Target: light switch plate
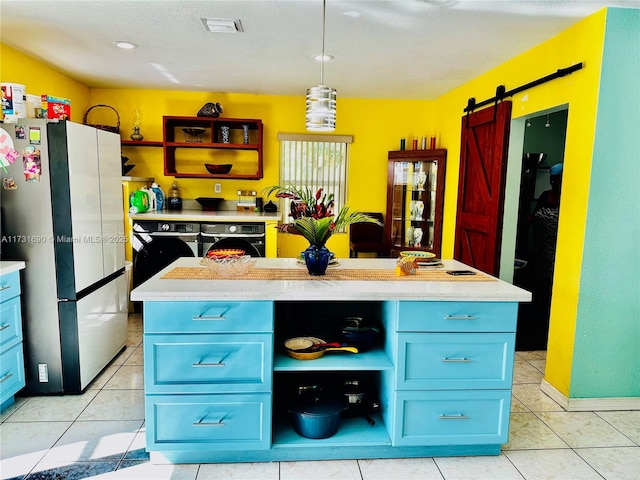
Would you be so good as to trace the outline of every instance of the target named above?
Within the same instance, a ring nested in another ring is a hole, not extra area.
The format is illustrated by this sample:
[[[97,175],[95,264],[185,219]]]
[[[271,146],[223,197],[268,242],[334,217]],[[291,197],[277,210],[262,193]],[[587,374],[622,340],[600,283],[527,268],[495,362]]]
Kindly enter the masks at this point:
[[[214,186],[214,193],[221,193],[221,185],[220,183],[216,183]]]

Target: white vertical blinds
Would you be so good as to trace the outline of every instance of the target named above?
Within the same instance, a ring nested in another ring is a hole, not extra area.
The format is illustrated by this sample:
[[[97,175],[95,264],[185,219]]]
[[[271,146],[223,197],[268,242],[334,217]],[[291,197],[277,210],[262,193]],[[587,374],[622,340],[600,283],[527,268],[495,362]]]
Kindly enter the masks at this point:
[[[279,134],[278,139],[280,143],[280,186],[292,185],[301,189],[310,189],[313,194],[321,187],[326,194],[334,193],[334,213],[337,213],[346,202],[346,185],[348,150],[348,144],[352,143],[352,137],[348,136],[288,134]],[[281,205],[282,211],[289,213],[289,203]],[[287,216],[285,222],[291,221],[291,217]]]

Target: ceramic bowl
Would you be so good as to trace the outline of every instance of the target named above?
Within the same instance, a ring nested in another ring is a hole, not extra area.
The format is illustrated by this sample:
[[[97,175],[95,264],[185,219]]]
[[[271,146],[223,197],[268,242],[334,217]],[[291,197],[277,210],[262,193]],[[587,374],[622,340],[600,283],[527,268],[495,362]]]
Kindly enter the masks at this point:
[[[435,258],[436,256],[435,254],[431,252],[419,251],[415,250],[417,251],[401,251],[400,254],[401,257],[414,257],[419,260],[423,260]]]
[[[205,164],[205,167],[209,173],[214,174],[228,174],[232,168],[233,164]]]
[[[199,197],[194,199],[202,206],[203,210],[216,211],[219,205],[225,199],[218,197]]]

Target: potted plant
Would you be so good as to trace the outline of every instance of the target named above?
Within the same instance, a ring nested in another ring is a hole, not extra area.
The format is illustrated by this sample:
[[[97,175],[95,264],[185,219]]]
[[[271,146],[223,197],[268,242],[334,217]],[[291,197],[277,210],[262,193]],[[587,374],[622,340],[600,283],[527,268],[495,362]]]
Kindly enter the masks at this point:
[[[268,187],[263,191],[269,196],[274,193],[276,197],[290,200],[289,216],[293,218],[293,222],[280,225],[276,228],[283,232],[301,235],[309,242],[309,246],[303,253],[304,260],[310,275],[324,275],[332,253],[324,246],[334,232],[341,230],[354,223],[368,222],[380,225],[379,221],[362,213],[352,210],[346,205],[342,206],[336,216],[333,211],[334,205],[334,195],[325,193],[322,187],[313,194],[310,188],[299,188],[293,185]]]

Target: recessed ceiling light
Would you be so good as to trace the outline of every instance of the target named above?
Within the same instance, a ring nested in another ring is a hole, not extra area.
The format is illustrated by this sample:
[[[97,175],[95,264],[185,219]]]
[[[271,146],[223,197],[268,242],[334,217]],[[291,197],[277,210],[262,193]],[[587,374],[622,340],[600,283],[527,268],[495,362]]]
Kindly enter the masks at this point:
[[[139,47],[135,44],[131,42],[125,41],[116,41],[115,44],[118,48],[125,49],[134,49]]]
[[[334,58],[334,56],[326,54],[322,55],[323,54],[316,54],[312,56],[313,59],[320,62],[321,61],[327,62],[333,60]]]
[[[202,23],[207,31],[215,33],[239,33],[244,31],[241,23],[240,19],[207,18],[206,18],[201,18]]]

